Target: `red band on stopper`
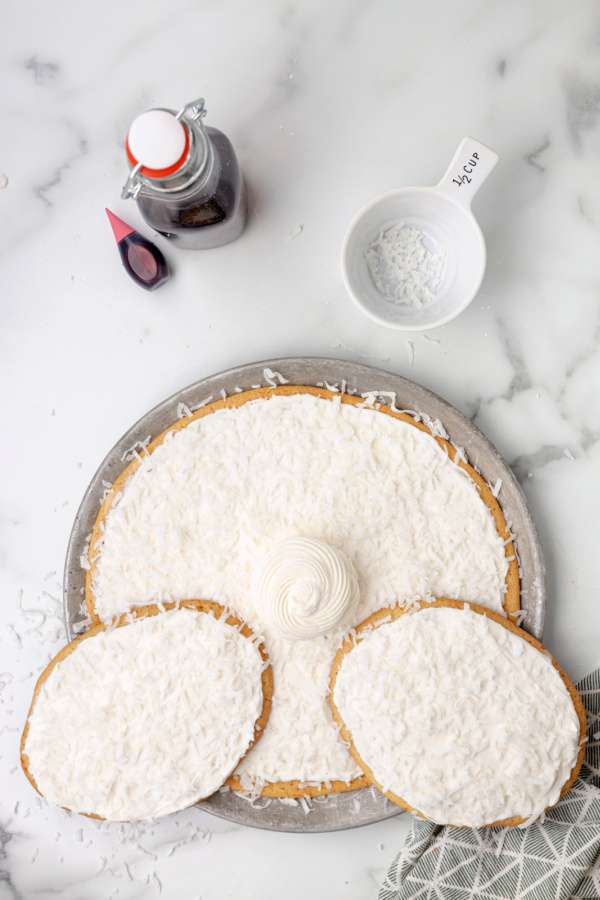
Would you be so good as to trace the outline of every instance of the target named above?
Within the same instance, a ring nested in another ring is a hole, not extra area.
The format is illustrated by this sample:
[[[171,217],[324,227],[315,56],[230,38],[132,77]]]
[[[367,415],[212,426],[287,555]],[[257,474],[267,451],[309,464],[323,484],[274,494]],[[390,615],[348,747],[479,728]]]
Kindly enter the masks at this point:
[[[190,142],[188,129],[182,124],[185,135],[185,139],[184,148],[181,155],[177,161],[168,167],[160,169],[154,169],[142,165],[140,170],[142,174],[151,178],[164,178],[176,172],[183,164],[187,158],[189,152]],[[134,168],[139,162],[134,156],[129,146],[128,137],[125,141],[126,153],[129,161]]]

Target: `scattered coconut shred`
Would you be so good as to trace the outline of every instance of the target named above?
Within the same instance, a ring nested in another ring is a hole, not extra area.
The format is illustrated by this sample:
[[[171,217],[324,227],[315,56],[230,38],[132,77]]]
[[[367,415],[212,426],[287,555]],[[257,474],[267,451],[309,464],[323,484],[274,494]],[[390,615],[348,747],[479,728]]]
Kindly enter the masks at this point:
[[[244,785],[296,779],[303,782],[349,781],[361,774],[338,736],[325,701],[330,664],[344,633],[378,608],[397,602],[412,602],[416,597],[455,596],[501,610],[507,569],[504,544],[474,483],[427,433],[377,410],[377,397],[366,397],[362,408],[303,394],[261,399],[203,417],[170,434],[151,454],[144,456],[107,516],[98,554],[93,585],[97,612],[105,621],[139,603],[199,597],[213,599],[236,610],[266,642],[273,667],[275,694],[268,729],[238,771]],[[321,540],[350,556],[359,578],[359,601],[350,618],[328,632],[306,640],[286,640],[272,626],[255,587],[267,553],[280,541],[301,535]]]
[[[403,222],[391,226],[382,231],[364,253],[372,280],[379,293],[387,300],[396,304],[417,308],[422,308],[431,304],[436,298],[443,280],[446,264],[446,253],[442,250],[438,250],[430,237],[418,227]]]

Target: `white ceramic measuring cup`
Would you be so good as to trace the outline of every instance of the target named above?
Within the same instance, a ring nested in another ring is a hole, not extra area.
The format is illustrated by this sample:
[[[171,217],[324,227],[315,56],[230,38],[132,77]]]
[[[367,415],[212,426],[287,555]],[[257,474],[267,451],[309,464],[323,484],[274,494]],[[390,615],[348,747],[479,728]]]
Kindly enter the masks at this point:
[[[342,254],[343,277],[347,290],[364,312],[381,324],[406,331],[426,330],[449,322],[467,307],[477,293],[484,275],[486,260],[485,242],[480,228],[471,211],[471,200],[498,161],[498,156],[494,151],[472,138],[466,137],[461,142],[444,176],[435,187],[412,187],[393,190],[372,201],[356,215],[345,238]],[[369,272],[365,252],[371,243],[387,228],[400,222],[418,227],[425,235],[424,242],[431,249],[445,256],[444,274],[434,300],[426,306],[419,308],[387,299],[377,290]]]

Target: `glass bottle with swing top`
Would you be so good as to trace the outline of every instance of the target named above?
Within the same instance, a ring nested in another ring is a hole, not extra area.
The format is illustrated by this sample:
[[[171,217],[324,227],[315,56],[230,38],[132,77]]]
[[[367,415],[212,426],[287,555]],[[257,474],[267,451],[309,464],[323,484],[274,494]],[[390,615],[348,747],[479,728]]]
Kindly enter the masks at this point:
[[[244,182],[234,149],[228,137],[218,129],[204,125],[203,119],[206,114],[204,99],[199,99],[185,105],[180,111],[161,108],[151,109],[143,113],[132,122],[127,135],[125,146],[130,166],[129,176],[123,188],[122,197],[135,199],[145,221],[155,230],[171,240],[178,247],[189,249],[209,249],[227,244],[237,239],[244,230],[247,212]]]

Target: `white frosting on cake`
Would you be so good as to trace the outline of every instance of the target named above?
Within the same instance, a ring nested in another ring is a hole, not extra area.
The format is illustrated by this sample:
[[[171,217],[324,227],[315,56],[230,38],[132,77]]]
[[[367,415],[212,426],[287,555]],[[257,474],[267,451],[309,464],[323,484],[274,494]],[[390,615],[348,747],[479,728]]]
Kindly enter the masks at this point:
[[[263,661],[254,642],[211,614],[183,609],[162,613],[85,639],[49,673],[34,704],[24,749],[31,773],[41,793],[50,801],[75,811],[93,813],[112,820],[146,819],[177,811],[216,791],[226,780],[250,745],[263,704],[261,677]]]
[[[570,694],[550,658],[507,628],[468,609],[434,608],[407,614],[372,631],[344,656],[334,689],[334,702],[362,759],[371,769],[377,782],[435,822],[477,827],[510,817],[534,818],[556,801],[576,762],[580,737],[580,723]]]
[[[242,770],[266,781],[352,779],[359,771],[337,736],[325,699],[330,665],[347,623],[322,635],[302,641],[288,641],[278,634],[252,588],[268,550],[284,539],[301,536],[315,538],[342,550],[351,560],[359,576],[360,600],[348,623],[355,624],[380,607],[430,596],[447,596],[479,602],[501,610],[507,567],[504,546],[490,513],[469,476],[453,463],[430,435],[381,412],[306,395],[277,396],[209,414],[167,437],[133,474],[107,518],[94,581],[96,612],[106,620],[138,603],[199,596],[232,606],[266,639],[274,670],[275,696],[268,728],[257,747],[242,765]]]
[[[358,579],[353,564],[346,554],[324,542],[309,538],[290,538],[280,542],[269,552],[260,569],[255,590],[256,602],[276,634],[289,640],[306,640],[328,632],[348,618],[356,607],[359,595]]]

